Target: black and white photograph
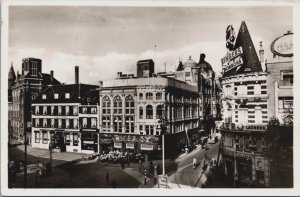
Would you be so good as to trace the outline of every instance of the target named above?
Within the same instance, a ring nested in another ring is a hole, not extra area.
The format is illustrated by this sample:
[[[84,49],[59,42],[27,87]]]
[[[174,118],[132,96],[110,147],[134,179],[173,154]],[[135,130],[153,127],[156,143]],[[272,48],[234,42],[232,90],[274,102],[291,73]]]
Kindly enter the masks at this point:
[[[93,191],[98,195],[150,195],[154,194],[169,195],[203,195],[218,191],[222,196],[243,190],[239,195],[249,195],[252,190],[265,192],[281,189],[281,195],[287,195],[289,191],[296,193],[299,163],[295,154],[299,154],[296,131],[300,129],[296,116],[297,94],[297,75],[294,65],[295,58],[299,65],[299,54],[295,56],[293,44],[300,40],[297,35],[295,12],[300,5],[294,2],[260,3],[250,2],[210,3],[199,1],[173,2],[155,1],[141,2],[97,1],[84,3],[80,1],[35,2],[3,1],[1,8],[1,187],[5,195],[28,195],[32,194],[45,195],[61,194],[86,195]]]

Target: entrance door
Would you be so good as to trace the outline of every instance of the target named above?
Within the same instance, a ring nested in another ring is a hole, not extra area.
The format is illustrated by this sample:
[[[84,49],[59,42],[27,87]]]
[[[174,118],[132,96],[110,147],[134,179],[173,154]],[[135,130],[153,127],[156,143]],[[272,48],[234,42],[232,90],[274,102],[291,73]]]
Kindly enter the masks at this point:
[[[265,185],[264,175],[264,171],[256,171],[256,175],[257,185],[259,187],[264,187]]]

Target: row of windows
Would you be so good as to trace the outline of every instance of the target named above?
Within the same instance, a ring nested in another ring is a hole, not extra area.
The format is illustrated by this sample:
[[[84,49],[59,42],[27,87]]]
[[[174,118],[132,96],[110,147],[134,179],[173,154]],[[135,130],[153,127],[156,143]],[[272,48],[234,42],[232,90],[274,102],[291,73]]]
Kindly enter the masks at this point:
[[[123,123],[122,116],[118,116],[118,115],[113,117],[113,125],[112,123],[113,128],[113,132],[123,133],[123,129],[122,127]],[[134,133],[134,116],[126,116],[125,119],[125,133]],[[110,132],[111,130],[111,117],[109,116],[102,116],[102,123],[103,131],[106,132]]]
[[[154,100],[153,93],[148,92],[147,94],[146,92],[146,100],[153,100],[153,98]],[[155,99],[158,100],[162,100],[162,93],[158,92],[160,93],[157,93],[155,94],[156,98]],[[139,100],[144,100],[144,94],[143,93],[139,93]]]
[[[35,127],[54,128],[61,128],[74,129],[78,129],[78,119],[41,119],[35,118],[37,119],[33,119],[34,125]],[[97,126],[97,119],[95,118],[82,118],[82,122],[81,127],[84,128],[96,128]]]
[[[37,106],[33,107],[35,108],[34,114],[37,115],[78,115],[78,106]],[[97,107],[80,107],[79,109],[79,113],[86,114],[96,114],[97,112]]]
[[[36,131],[34,132],[35,136],[35,143],[40,143],[42,141],[43,144],[47,144],[50,140],[49,136],[47,132],[42,132]],[[70,145],[71,137],[72,136],[68,133],[65,133],[65,145]],[[75,134],[74,132],[73,137],[73,146],[78,146],[78,134]],[[52,139],[54,134],[54,133],[50,133],[51,137]]]

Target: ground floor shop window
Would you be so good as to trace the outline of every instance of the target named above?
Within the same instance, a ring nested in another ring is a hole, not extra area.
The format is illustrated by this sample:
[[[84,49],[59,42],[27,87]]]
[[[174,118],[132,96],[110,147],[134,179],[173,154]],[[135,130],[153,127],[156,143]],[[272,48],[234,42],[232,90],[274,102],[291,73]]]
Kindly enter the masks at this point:
[[[83,133],[81,137],[82,145],[81,149],[84,150],[95,150],[96,152],[97,148],[97,135],[92,133]]]
[[[73,134],[73,146],[78,146],[78,134]]]
[[[48,133],[47,132],[43,132],[43,144],[47,144],[48,142]]]
[[[40,132],[35,132],[35,143],[40,143]]]
[[[66,145],[70,145],[70,134],[68,133],[66,134],[65,135],[65,143]]]

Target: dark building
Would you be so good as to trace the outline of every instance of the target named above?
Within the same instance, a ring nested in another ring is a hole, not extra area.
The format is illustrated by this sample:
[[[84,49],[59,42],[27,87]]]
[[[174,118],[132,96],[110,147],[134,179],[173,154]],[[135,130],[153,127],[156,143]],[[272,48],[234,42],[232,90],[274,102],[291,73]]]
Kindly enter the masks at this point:
[[[154,63],[152,59],[148,59],[146,60],[141,60],[137,62],[137,77],[139,78],[148,77],[152,77],[152,76],[154,72]]]
[[[22,142],[24,141],[24,128],[30,135],[31,121],[31,102],[41,91],[50,86],[60,84],[60,82],[55,79],[51,71],[52,75],[48,74],[42,73],[42,60],[34,58],[23,58],[22,61],[22,69],[21,74],[18,73],[13,84],[12,81],[12,77],[10,77],[11,82],[9,85],[14,84],[8,89],[11,90],[11,115],[10,119],[12,126],[12,138]],[[10,74],[13,76],[12,72],[13,68],[12,67]]]
[[[78,83],[79,81],[79,67],[75,66],[75,84],[65,85],[64,84],[51,86],[42,91],[32,102],[32,146],[37,148],[48,149],[50,141],[54,144],[53,148],[57,151],[61,151],[87,153],[93,153],[98,151],[98,131],[97,127],[98,121],[98,113],[99,93],[98,86]]]

